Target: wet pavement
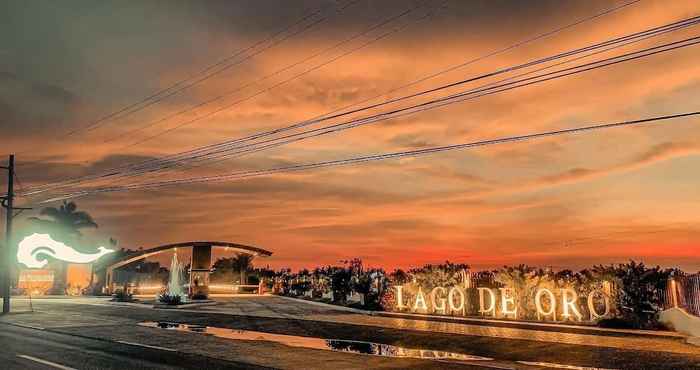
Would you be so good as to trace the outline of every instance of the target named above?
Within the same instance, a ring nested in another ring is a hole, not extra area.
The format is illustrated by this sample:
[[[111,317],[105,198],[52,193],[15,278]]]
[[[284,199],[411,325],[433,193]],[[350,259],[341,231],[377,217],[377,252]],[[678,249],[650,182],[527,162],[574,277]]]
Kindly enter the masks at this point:
[[[700,352],[700,347],[691,346],[678,339],[665,337],[637,336],[626,330],[615,336],[609,335],[599,335],[595,330],[588,334],[571,333],[548,330],[527,329],[420,320],[374,316],[352,313],[332,308],[313,305],[303,301],[287,299],[280,297],[252,297],[250,298],[224,301],[216,306],[202,307],[200,311],[215,312],[224,314],[287,318],[302,318],[308,320],[374,326],[388,328],[434,332],[502,338],[532,340],[544,342],[631,349],[643,351],[659,351],[689,354],[696,354]]]
[[[659,369],[700,369],[700,350],[684,343],[681,338],[627,335],[618,336],[570,333],[371,316],[354,313],[333,307],[313,305],[306,302],[278,297],[217,298],[221,304],[195,309],[173,310],[157,310],[145,305],[116,305],[105,300],[92,298],[34,300],[35,313],[18,313],[0,318],[0,322],[8,322],[62,333],[118,342],[137,343],[220,359],[278,368],[486,368],[532,369],[566,365],[582,368]],[[495,359],[488,361],[471,361],[460,363],[441,363],[437,367],[435,361],[412,358],[390,358],[325,349],[296,347],[273,340],[279,336],[299,337],[311,341],[339,340],[338,345],[352,347],[347,343],[363,343],[354,349],[373,344],[396,351],[400,348],[441,356],[447,353]],[[195,331],[176,333],[172,331],[138,325],[147,321],[169,321],[197,327],[213,327],[224,333],[245,332],[268,337],[260,340],[204,335]],[[27,310],[28,306],[26,301],[14,300],[15,311]]]

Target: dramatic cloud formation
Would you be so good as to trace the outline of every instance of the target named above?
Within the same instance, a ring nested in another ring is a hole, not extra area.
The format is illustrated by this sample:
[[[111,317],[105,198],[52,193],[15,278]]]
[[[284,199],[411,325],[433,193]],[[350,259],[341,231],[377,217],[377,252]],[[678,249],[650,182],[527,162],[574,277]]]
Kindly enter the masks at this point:
[[[360,0],[345,8],[330,0],[298,2],[271,0],[251,2],[209,1],[205,3],[180,0],[168,2],[70,2],[9,1],[0,13],[0,126],[3,130],[3,152],[17,152],[19,180],[24,187],[84,175],[298,122],[378,95],[402,85],[623,3],[619,1],[433,1],[422,7],[422,2]],[[700,163],[700,133],[697,117],[673,122],[502,145],[422,157],[271,176],[224,183],[194,185],[78,198],[78,205],[93,214],[101,227],[88,237],[98,240],[114,237],[125,247],[144,247],[189,240],[227,240],[269,248],[276,254],[265,262],[275,267],[306,267],[359,257],[370,265],[392,268],[452,260],[487,268],[511,262],[569,267],[636,259],[700,270],[698,167]],[[220,163],[139,179],[145,181],[214,174],[420,148],[695,110],[700,89],[700,48],[689,48],[295,143]],[[700,14],[697,3],[643,0],[611,14],[388,95],[396,97]],[[79,130],[104,116],[170,86],[259,41],[321,7],[327,19],[285,39],[205,81],[135,113],[100,123],[94,130]],[[697,35],[697,26],[600,55],[606,56]],[[410,13],[332,50],[341,41],[414,7]],[[451,89],[450,93],[492,82],[494,78]],[[358,46],[392,29],[398,29],[368,46]]]

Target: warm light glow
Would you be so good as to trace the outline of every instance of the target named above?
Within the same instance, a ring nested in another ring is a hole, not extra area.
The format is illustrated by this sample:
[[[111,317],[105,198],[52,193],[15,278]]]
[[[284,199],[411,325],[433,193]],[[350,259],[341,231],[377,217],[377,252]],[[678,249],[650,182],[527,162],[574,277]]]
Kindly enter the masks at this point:
[[[406,307],[403,303],[403,297],[402,293],[403,287],[401,286],[395,286],[396,292],[396,308],[399,310],[406,308]]]
[[[512,315],[513,319],[517,318],[517,308],[515,302],[515,291],[511,288],[498,288],[501,292],[501,312],[505,317]]]
[[[671,280],[671,285],[672,297],[673,307],[676,308],[678,307],[677,293],[676,286],[676,282],[675,280]]]
[[[434,312],[446,313],[446,300],[445,296],[446,290],[444,287],[435,287],[431,293],[431,301]],[[437,296],[439,291],[441,295],[439,299]]]
[[[557,289],[557,294],[546,288],[538,288],[534,295],[534,302],[528,297],[523,298],[521,290],[511,287],[500,287],[496,288],[478,287],[463,289],[458,286],[436,286],[426,293],[421,286],[413,286],[409,284],[405,286],[398,285],[394,286],[396,300],[391,310],[399,311],[406,310],[413,313],[442,314],[451,314],[458,313],[464,316],[479,314],[485,316],[513,319],[530,319],[529,313],[536,313],[536,320],[568,321],[583,321],[582,308],[579,304],[579,293],[573,288],[569,287]],[[602,288],[591,291],[585,298],[588,313],[585,318],[589,323],[612,315],[612,307],[611,294],[606,292],[610,287],[603,282]],[[473,293],[477,293],[479,299],[478,307],[467,306],[467,299]],[[530,303],[534,303],[535,311],[528,310]],[[407,297],[405,293],[407,289],[410,293]]]
[[[425,299],[424,295],[421,288],[420,287],[417,293],[413,309],[415,311],[422,311],[427,312],[428,308]]]
[[[83,254],[68,246],[63,243],[53,240],[49,234],[40,234],[36,233],[24,238],[18,245],[17,258],[18,262],[29,268],[42,268],[48,263],[46,256],[52,257],[62,261],[73,263],[90,263],[95,261],[104,255],[114,251],[100,246],[97,253],[91,254]],[[38,255],[45,255],[42,259],[38,259]]]
[[[150,286],[137,286],[136,289],[139,290],[158,290],[163,289],[163,286],[161,285],[154,285]]]
[[[596,319],[608,316],[610,312],[610,301],[608,296],[604,291],[598,290],[599,291],[594,291],[590,293],[587,299],[588,308],[591,316],[591,320],[596,320]],[[604,314],[599,314],[596,310],[594,300],[596,293],[599,293],[603,298],[605,309]]]
[[[209,289],[229,290],[233,290],[232,291],[239,287],[239,285],[221,284],[209,284]]]
[[[460,312],[465,313],[465,295],[462,290],[456,287],[452,287],[449,292],[448,297],[449,307],[452,312]],[[459,306],[455,305],[454,300],[455,292],[459,294]]]
[[[496,314],[496,299],[495,294],[493,290],[489,288],[485,288],[479,287],[481,288],[477,288],[479,295],[480,307],[479,312],[484,315],[491,313],[495,318]],[[488,308],[485,308],[485,299],[484,292],[488,292],[489,298],[489,304]]]
[[[556,303],[554,294],[548,289],[542,288],[537,291],[535,298],[535,303],[538,315],[541,315],[545,317],[552,315],[554,320],[556,320]],[[543,294],[547,294],[550,302],[549,307],[549,311],[544,311],[541,301]]]
[[[578,321],[582,321],[582,316],[576,307],[576,303],[578,299],[578,295],[573,289],[569,288],[561,288],[563,309],[562,317],[566,319],[571,318],[571,312],[576,317]]]

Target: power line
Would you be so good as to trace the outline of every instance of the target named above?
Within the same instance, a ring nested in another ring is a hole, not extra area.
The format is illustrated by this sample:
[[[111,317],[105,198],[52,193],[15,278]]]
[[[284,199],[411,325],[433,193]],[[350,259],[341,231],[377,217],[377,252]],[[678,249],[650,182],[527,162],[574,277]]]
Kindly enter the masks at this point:
[[[239,50],[216,63],[205,67],[198,72],[187,78],[180,80],[169,86],[130,104],[90,122],[59,136],[59,138],[66,138],[82,132],[88,132],[96,129],[111,120],[117,118],[121,118],[133,113],[141,110],[166,98],[204,81],[215,75],[243,62],[280,43],[307,30],[312,28],[326,20],[329,17],[323,17],[285,37],[252,54],[247,56],[235,63],[230,65],[225,64],[232,60],[266,43],[274,40],[279,36],[289,31],[310,19],[322,14],[324,10],[323,6],[318,9],[301,17],[301,18],[263,39],[245,48]],[[343,6],[339,7],[337,11],[340,12],[346,8],[358,2],[360,0],[351,0]],[[14,152],[17,154],[25,153],[28,151]],[[186,82],[191,82],[190,85],[183,86]],[[201,73],[206,76],[197,78]],[[340,1],[336,1],[336,5],[340,5]],[[209,72],[219,67],[221,67],[213,72]]]
[[[614,7],[607,9],[602,12],[586,18],[581,19],[553,30],[519,42],[512,45],[462,63],[437,72],[396,88],[375,96],[350,105],[341,109],[343,110],[375,99],[439,76],[488,58],[494,56],[501,54],[518,47],[547,37],[555,34],[567,29],[588,21],[593,20],[631,5],[642,0],[636,0]],[[159,137],[174,131],[184,126],[188,125],[232,107],[259,94],[253,96],[234,103],[221,109],[217,110],[210,114],[187,121],[180,124],[159,134],[148,137],[124,148],[128,148]],[[327,113],[327,115],[338,111],[335,111]]]
[[[206,161],[210,164],[218,163],[233,158],[239,158],[244,155],[254,153],[312,137],[336,131],[321,132],[319,135],[303,136],[301,138],[284,141],[277,141],[281,139],[293,137],[298,135],[289,135],[285,137],[272,139],[254,143],[216,152],[210,153],[205,156],[189,158],[187,162],[183,160],[173,163],[172,166],[164,166],[165,169],[187,164],[188,168],[195,167],[199,167],[195,164]],[[599,51],[542,68],[481,86],[481,87],[469,90],[470,93],[480,92],[479,94],[466,98],[461,99],[458,101],[472,100],[484,96],[511,89],[500,90],[485,92],[490,89],[500,88],[512,83],[499,85],[499,83],[511,81],[518,77],[524,76],[574,61],[589,57],[613,49],[613,46]],[[350,122],[354,124],[345,128],[353,128],[362,125],[399,117],[408,114],[412,114],[417,112],[409,112],[391,117],[381,117],[375,120],[369,121],[361,120]],[[161,169],[160,168],[139,172],[141,173],[150,172]],[[626,42],[623,46],[633,42],[644,40],[642,39]],[[226,153],[234,149],[245,149],[243,150],[235,151],[231,153]],[[257,145],[272,142],[270,145],[259,146]],[[441,104],[428,109],[436,108],[447,104]],[[139,175],[138,171],[131,175]],[[450,105],[455,102],[449,102]],[[537,77],[545,76],[544,74]],[[249,149],[243,148],[253,147]],[[222,154],[217,156],[214,154]],[[521,82],[522,80],[514,82]]]
[[[199,103],[191,107],[178,111],[134,129],[125,132],[115,137],[104,141],[106,143],[115,141],[125,137],[130,137],[138,132],[145,130],[168,120],[185,114],[239,92],[251,86],[256,85],[270,78],[280,74],[329,52],[342,46],[407,15],[420,8],[425,6],[429,1],[425,1],[398,14],[384,19],[378,23],[331,46],[273,72],[260,78],[217,96]],[[264,89],[254,94],[243,99],[238,100],[231,104],[227,105],[225,109],[229,109],[236,105],[260,95],[338,60],[384,38],[390,34],[397,32],[397,30],[393,30],[370,40],[355,48],[318,65],[308,69],[270,87]],[[131,147],[150,140],[156,137],[161,136],[171,130],[167,130],[160,134],[143,139],[122,148],[123,149]],[[221,109],[214,112],[179,125],[175,129],[194,122],[201,119],[206,118],[221,111]]]
[[[393,99],[385,102],[324,118],[310,123],[315,123],[354,113],[405,100],[449,88],[466,83],[527,67],[531,66],[574,54],[608,45],[613,42],[618,42],[628,40],[632,36],[627,36],[588,47],[579,49],[569,52],[512,67],[505,68],[494,72],[460,81],[452,83],[414,94]],[[217,152],[226,151],[230,145],[278,133],[305,126],[310,122],[306,121],[301,123],[286,127],[265,132],[207,147],[210,150],[217,149]],[[184,157],[188,159],[209,155],[216,152],[208,152],[203,149],[196,149],[191,151],[180,154],[167,157],[165,163],[172,162],[172,160],[189,153],[190,158]],[[690,22],[678,25],[680,27],[684,27],[697,24],[700,17],[697,17]],[[662,28],[654,31],[656,35],[664,33],[673,30],[680,29]],[[640,37],[638,40],[646,39],[649,34],[645,32],[633,35],[635,37]],[[191,156],[194,152],[204,152],[204,155],[199,155]],[[233,146],[236,148],[241,146]]]
[[[496,55],[503,53],[521,46],[547,37],[586,22],[591,21],[636,3],[641,0],[635,0],[623,4],[619,6],[612,7],[594,15],[577,20],[574,22],[555,29],[551,31],[520,41],[514,44],[491,52],[477,58],[466,61],[460,64],[432,74],[380,94],[353,104],[332,111],[320,116],[315,117],[304,122],[313,122],[327,115],[331,115],[388,94],[438,76],[448,72],[477,62]],[[115,168],[115,170],[132,166],[143,164],[144,162],[129,164]],[[157,160],[157,159],[145,161],[149,162]]]
[[[258,170],[243,171],[213,176],[189,178],[148,183],[99,188],[67,194],[40,202],[45,203],[94,194],[138,190],[149,190],[169,186],[237,180],[280,173],[295,172],[313,169],[341,166],[408,157],[413,157],[439,153],[456,150],[463,150],[486,146],[525,141],[547,137],[576,134],[585,132],[640,125],[656,122],[672,122],[677,119],[691,117],[700,115],[700,110],[691,112],[645,118],[621,122],[600,124],[550,131],[479,141],[413,150],[373,155],[337,160],[287,166]]]
[[[694,17],[667,25],[610,40],[590,46],[550,57],[512,67],[504,68],[486,75],[490,76],[533,65],[565,56],[569,56],[584,51],[592,50],[599,47],[613,44],[622,41],[630,41],[634,37],[641,37],[645,38],[651,35],[667,32],[679,27],[684,27],[698,23],[698,17]],[[133,164],[116,168],[112,172],[99,176],[105,178],[123,173],[117,170],[127,168],[138,169],[140,165],[145,169],[148,164],[160,161],[167,164],[184,156],[190,154],[195,154],[199,152],[204,152],[205,149],[215,149],[238,142],[269,135],[305,125],[308,121],[298,124],[254,135],[248,137],[189,151],[156,160],[145,161],[138,164]],[[457,84],[471,81],[485,77],[483,75],[444,86],[441,88],[451,87]],[[406,96],[392,100],[393,101],[406,99]],[[364,107],[363,109],[372,108],[376,106]],[[87,178],[76,179],[79,181],[85,180]],[[68,183],[76,183],[74,179]],[[349,113],[354,113],[360,110],[356,110]],[[332,118],[344,115],[340,114]],[[437,89],[431,89],[432,92]],[[94,177],[88,179],[96,179]],[[416,94],[410,95],[415,96]]]
[[[484,96],[568,76],[640,58],[697,44],[698,36],[684,40],[673,42],[621,55],[534,76],[497,85],[488,84],[486,88],[478,88],[436,99],[423,103],[345,122],[249,144],[238,146],[234,148],[220,151],[217,153],[235,151],[219,157],[224,158],[233,155],[251,153],[294,142],[393,118],[397,118],[405,115],[414,113]],[[164,169],[156,167],[133,172],[131,176],[142,173]],[[218,152],[206,154],[210,157]],[[190,160],[197,158],[193,156]]]
[[[255,143],[237,147],[238,151],[225,155],[229,156],[249,152],[255,152],[273,147],[355,127],[392,118],[396,118],[408,114],[413,114],[424,110],[437,108],[441,106],[513,89],[551,80],[631,60],[696,44],[696,37],[617,56],[551,72],[494,86],[489,86],[485,88],[478,88],[436,99],[423,103],[349,121]],[[162,169],[156,167],[143,169],[122,175],[135,175],[146,172],[150,172]],[[108,177],[120,174],[119,173],[108,173]],[[32,192],[37,193],[47,189]],[[260,144],[268,144],[261,147]],[[29,192],[24,195],[33,194]]]
[[[533,84],[548,81],[553,78],[537,79],[595,65],[604,62],[625,57],[671,45],[677,44],[671,43],[664,45],[593,62],[544,74],[499,85],[488,84],[481,87],[420,104],[374,115],[337,124],[266,140],[207,153],[206,159],[215,154],[224,153],[237,149],[243,149],[263,144],[296,137],[300,138],[264,146],[262,149],[279,146],[284,144],[343,130],[385,120],[390,118],[394,118],[398,116],[390,116],[398,113],[402,115],[411,114],[421,111],[435,108],[460,101],[469,100],[487,95]],[[556,78],[565,77],[572,74],[584,72],[593,68],[586,68],[582,70],[553,77]],[[637,57],[593,67],[599,68],[638,58]],[[205,157],[205,155],[186,158],[190,160]],[[515,84],[527,81],[537,80],[523,85]],[[234,152],[233,154],[245,153],[250,152],[247,150]],[[476,93],[480,94],[465,99],[465,95],[472,95]],[[492,91],[488,91],[504,87],[508,88]],[[697,38],[690,38],[682,41],[694,40]],[[521,76],[533,73],[529,72],[519,75]],[[501,81],[513,80],[512,77]],[[654,54],[644,54],[643,57]],[[515,85],[514,87],[506,87],[510,85]],[[683,47],[696,44],[692,43]],[[560,65],[566,61],[554,65]],[[251,149],[257,153],[257,149]],[[549,66],[541,69],[551,68]],[[308,136],[305,134],[313,134]]]
[[[201,83],[220,73],[240,64],[280,44],[285,41],[306,31],[329,19],[328,15],[319,18],[293,32],[290,33],[279,39],[274,40],[279,36],[291,30],[295,27],[314,17],[323,13],[323,9],[321,8],[313,12],[304,16],[295,22],[266,38],[248,47],[238,51],[232,55],[212,65],[206,67],[194,76],[179,81],[165,89],[159,91],[139,101],[101,118],[85,126],[70,131],[66,136],[71,136],[81,131],[88,132],[96,129],[106,122],[117,116],[121,118],[146,108],[167,98]],[[359,0],[351,0],[343,6],[336,10],[340,12],[357,2]],[[243,55],[268,42],[271,43],[247,55]],[[241,59],[229,64],[229,62],[241,55],[245,56]],[[200,74],[200,77],[193,78]]]

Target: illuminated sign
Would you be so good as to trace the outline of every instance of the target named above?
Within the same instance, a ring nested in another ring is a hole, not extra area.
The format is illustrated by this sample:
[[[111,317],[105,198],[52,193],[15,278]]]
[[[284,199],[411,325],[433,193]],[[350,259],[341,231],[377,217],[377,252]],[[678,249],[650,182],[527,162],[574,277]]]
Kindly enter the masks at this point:
[[[36,233],[24,238],[18,245],[17,258],[18,262],[24,265],[28,268],[43,268],[48,262],[46,257],[52,257],[62,261],[81,264],[94,262],[101,257],[106,254],[114,252],[114,251],[100,246],[97,253],[91,254],[87,254],[79,252],[61,242],[53,240],[49,234],[40,234]]]
[[[484,287],[466,288],[458,286],[446,287],[440,286],[427,290],[413,284],[408,284],[403,286],[394,286],[395,292],[394,310],[426,314],[458,315],[465,316],[476,314],[483,316],[516,319],[522,319],[528,316],[536,316],[538,320],[563,321],[575,321],[580,322],[586,320],[594,321],[611,315],[610,295],[602,289],[592,290],[585,299],[570,287],[554,288],[550,289],[542,287],[527,291],[534,293],[531,297],[521,297],[516,289],[508,287],[494,288]],[[520,302],[521,298],[529,302]],[[586,304],[579,304],[580,299]],[[473,298],[474,304],[469,304]],[[582,306],[587,309],[582,311]]]

